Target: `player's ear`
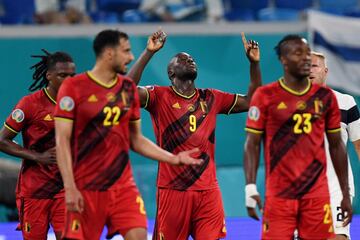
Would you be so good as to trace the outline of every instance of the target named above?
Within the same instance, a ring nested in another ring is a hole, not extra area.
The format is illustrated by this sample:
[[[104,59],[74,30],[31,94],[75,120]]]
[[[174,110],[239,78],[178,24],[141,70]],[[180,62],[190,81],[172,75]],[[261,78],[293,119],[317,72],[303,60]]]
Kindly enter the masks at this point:
[[[170,70],[168,70],[168,75],[169,79],[173,80],[172,79],[176,76],[175,75],[174,71]]]
[[[46,74],[46,78],[49,82],[51,78],[53,73],[51,71],[47,71]]]
[[[280,56],[280,61],[282,64],[282,65],[286,66],[287,64],[287,60],[282,56]]]

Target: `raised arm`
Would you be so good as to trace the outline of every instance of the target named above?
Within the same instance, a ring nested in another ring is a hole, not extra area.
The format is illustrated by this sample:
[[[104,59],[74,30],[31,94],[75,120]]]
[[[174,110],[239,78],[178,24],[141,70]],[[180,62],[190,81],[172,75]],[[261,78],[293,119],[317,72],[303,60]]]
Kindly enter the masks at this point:
[[[348,179],[348,162],[346,150],[345,146],[341,138],[341,134],[339,130],[339,132],[327,133],[327,137],[329,144],[329,149],[334,168],[338,178],[343,195],[343,199],[341,203],[341,207],[345,217],[343,225],[346,226],[351,222],[352,218],[352,208],[351,204],[349,188]]]
[[[131,68],[127,74],[127,76],[131,78],[135,83],[137,85],[139,84],[143,71],[150,60],[155,53],[162,48],[165,43],[166,39],[166,35],[162,30],[158,30],[158,31],[154,33],[150,36],[148,37],[147,46],[140,56]]]
[[[197,148],[187,151],[181,152],[175,155],[161,148],[155,144],[147,138],[143,136],[141,130],[140,121],[130,122],[130,138],[131,146],[132,150],[148,158],[162,162],[165,162],[174,165],[199,165],[203,162],[201,159],[197,159],[190,157],[194,153],[198,153],[199,150]]]
[[[65,195],[65,199],[67,207],[70,211],[75,211],[80,212],[83,210],[84,204],[81,194],[77,188],[75,182],[73,171],[72,163],[71,146],[70,147],[73,125],[73,120],[55,118],[56,142],[56,149],[58,166],[64,183]]]
[[[250,101],[256,89],[262,84],[260,66],[260,53],[259,44],[255,41],[251,40],[247,41],[244,33],[242,31],[242,39],[246,55],[250,63],[250,83],[248,89],[247,95],[245,96],[239,96],[235,105],[231,112],[231,113],[235,113],[247,111],[249,107]]]
[[[13,156],[38,162],[39,163],[45,164],[49,164],[56,163],[56,158],[55,147],[48,150],[42,153],[36,152],[23,147],[13,141],[17,134],[16,132],[11,130],[4,125],[4,126],[0,131],[0,151]]]
[[[247,136],[245,141],[244,150],[244,168],[246,180],[245,195],[246,205],[249,216],[259,221],[255,208],[257,204],[261,211],[262,207],[260,196],[257,190],[256,185],[257,170],[258,170],[260,154],[260,147],[262,135],[257,133],[247,132]]]

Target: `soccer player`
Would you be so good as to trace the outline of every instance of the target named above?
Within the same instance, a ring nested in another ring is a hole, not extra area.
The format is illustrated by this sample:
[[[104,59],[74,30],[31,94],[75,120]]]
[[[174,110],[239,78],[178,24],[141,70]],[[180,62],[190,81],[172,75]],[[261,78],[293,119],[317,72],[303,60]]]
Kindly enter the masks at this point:
[[[176,153],[196,147],[200,149],[199,157],[205,160],[202,165],[194,166],[174,167],[163,163],[159,163],[157,187],[157,215],[153,238],[157,239],[186,240],[190,235],[195,239],[215,240],[226,236],[225,219],[221,195],[216,177],[215,164],[215,131],[217,114],[229,114],[247,111],[251,97],[256,88],[261,85],[261,79],[259,62],[260,58],[260,51],[256,42],[252,41],[247,42],[243,34],[243,43],[250,63],[251,81],[247,96],[227,93],[214,89],[200,89],[195,87],[195,80],[197,76],[197,67],[195,62],[189,54],[182,52],[175,55],[167,66],[168,76],[171,82],[171,86],[152,86],[144,88],[139,88],[140,103],[151,115],[158,145],[171,152]],[[148,45],[139,59],[129,72],[137,84],[140,79],[141,73],[153,54],[160,48],[165,39],[165,33],[158,32],[148,40]]]
[[[33,91],[37,91],[21,99],[5,122],[3,127],[0,132],[0,150],[6,153],[23,159],[16,190],[17,204],[20,219],[19,230],[21,229],[24,239],[47,239],[47,234],[50,223],[53,228],[57,239],[61,239],[60,238],[65,216],[65,207],[63,185],[58,167],[56,163],[55,144],[54,113],[58,89],[66,77],[75,75],[75,65],[71,57],[66,52],[56,52],[52,54],[44,50],[45,55],[41,56],[33,56],[41,59],[38,63],[31,67],[34,71],[33,76],[34,81],[28,90]],[[22,132],[23,146],[21,146],[12,141],[19,132]]]
[[[359,159],[360,159],[360,116],[358,108],[354,99],[351,95],[341,93],[337,91],[333,90],[338,102],[341,113],[341,137],[346,146],[349,138],[353,144]],[[335,240],[341,240],[350,239],[350,224],[346,226],[343,226],[344,217],[341,210],[341,206],[342,194],[338,179],[335,172],[328,149],[326,149],[327,159],[327,173],[330,197],[334,230],[336,236]],[[311,65],[310,80],[315,83],[325,86],[328,70],[325,57],[322,53],[315,52],[311,52]],[[354,187],[354,181],[350,161],[348,167],[350,194],[352,200],[355,194]]]
[[[344,227],[352,220],[352,211],[348,187],[346,150],[340,136],[340,113],[335,96],[329,88],[314,84],[309,80],[311,61],[310,49],[305,39],[295,35],[286,35],[275,48],[284,70],[284,76],[275,82],[259,88],[255,93],[251,102],[246,125],[247,136],[245,144],[244,167],[247,184],[245,190],[247,208],[249,216],[258,219],[255,209],[257,203],[261,209],[260,197],[256,189],[256,174],[259,162],[261,139],[264,139],[264,147],[266,175],[266,182],[265,205],[263,217],[262,239],[292,239],[296,227],[300,238],[305,240],[326,239],[333,236],[333,231],[330,202],[326,174],[326,158],[324,146],[324,136],[325,130],[329,143],[329,149],[340,184],[343,195],[341,203],[341,209],[345,215]]]
[[[176,165],[183,164],[201,164],[203,160],[191,158],[190,154],[195,154],[199,151],[195,149],[175,155],[162,149],[141,134],[139,102],[138,94],[136,86],[132,80],[123,76],[127,69],[126,65],[134,59],[127,34],[116,30],[104,30],[97,34],[93,42],[93,47],[96,57],[96,62],[93,68],[89,71],[65,80],[59,91],[58,102],[55,112],[56,146],[57,160],[64,183],[66,206],[67,212],[63,237],[67,239],[83,239],[90,240],[99,238],[105,225],[108,227],[108,238],[118,233],[128,240],[145,240],[147,236],[147,223],[144,203],[134,181],[129,158],[129,148],[149,158]]]

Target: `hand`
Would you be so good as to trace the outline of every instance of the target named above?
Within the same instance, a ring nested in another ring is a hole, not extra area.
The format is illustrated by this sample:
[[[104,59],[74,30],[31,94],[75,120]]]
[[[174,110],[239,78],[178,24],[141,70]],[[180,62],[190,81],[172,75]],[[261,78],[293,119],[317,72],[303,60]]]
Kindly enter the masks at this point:
[[[352,207],[350,197],[347,193],[347,195],[344,195],[344,196],[341,203],[341,207],[344,218],[343,226],[345,227],[346,226],[352,221]]]
[[[260,60],[260,51],[258,42],[251,40],[247,41],[245,36],[244,32],[241,32],[242,40],[246,54],[246,55],[250,62],[259,62]]]
[[[245,186],[245,202],[247,209],[248,215],[252,218],[256,220],[259,220],[259,218],[256,212],[256,204],[262,214],[263,210],[260,196],[257,190],[256,185],[255,183],[250,183]]]
[[[167,36],[165,32],[160,29],[160,30],[157,31],[150,36],[149,36],[147,44],[147,50],[154,53],[161,49],[165,43]]]
[[[190,155],[199,152],[199,150],[200,149],[196,148],[191,150],[181,152],[177,154],[174,158],[173,166],[174,165],[200,165],[204,162],[203,161],[202,159],[196,159],[191,157]]]
[[[56,147],[53,147],[42,153],[38,153],[35,160],[36,161],[42,164],[56,164]]]
[[[82,196],[79,190],[75,187],[73,188],[71,188],[65,189],[65,196],[66,206],[68,211],[79,212],[81,213],[84,209],[84,201]]]
[[[257,220],[259,220],[259,218],[256,212],[256,208],[251,207],[247,207],[247,211],[249,216],[254,219]],[[261,200],[260,195],[255,195],[250,197],[256,201],[256,205],[257,205],[261,213],[263,212],[263,209]]]

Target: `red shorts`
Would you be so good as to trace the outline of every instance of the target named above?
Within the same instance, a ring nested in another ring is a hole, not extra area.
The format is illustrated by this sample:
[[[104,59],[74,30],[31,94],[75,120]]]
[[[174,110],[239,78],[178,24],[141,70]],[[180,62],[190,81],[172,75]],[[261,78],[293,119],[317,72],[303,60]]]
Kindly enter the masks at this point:
[[[65,207],[65,202],[64,198],[44,199],[22,198],[17,198],[16,202],[19,214],[19,218],[20,222],[19,226],[19,230],[21,229],[24,239],[47,239],[47,235],[49,228],[50,223],[56,233],[60,234],[62,230],[64,225]]]
[[[333,230],[330,204],[330,200],[328,197],[322,198],[314,198],[297,200],[272,197],[267,197],[265,200],[265,204],[263,220],[262,235],[262,239],[269,239],[273,240],[280,239],[292,239],[295,229],[298,229],[298,234],[300,238],[306,240],[327,239],[333,237]]]
[[[108,232],[107,236],[110,238],[118,233],[124,236],[130,229],[137,228],[147,228],[146,211],[145,213],[144,203],[136,186],[131,186],[131,187],[120,189],[115,189],[104,191],[81,191],[85,204],[84,211],[81,213],[66,211],[65,229],[62,238],[69,239],[84,239],[88,240],[95,239],[99,239],[105,225],[108,227]]]
[[[219,188],[209,190],[197,191],[181,191],[169,189],[158,188],[157,197],[157,214],[153,237],[154,240],[187,240],[190,235],[197,240],[204,240],[224,238],[226,235],[225,220],[221,194]]]

